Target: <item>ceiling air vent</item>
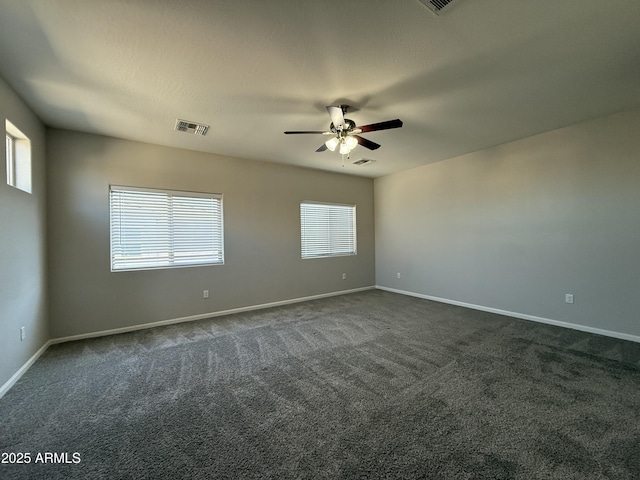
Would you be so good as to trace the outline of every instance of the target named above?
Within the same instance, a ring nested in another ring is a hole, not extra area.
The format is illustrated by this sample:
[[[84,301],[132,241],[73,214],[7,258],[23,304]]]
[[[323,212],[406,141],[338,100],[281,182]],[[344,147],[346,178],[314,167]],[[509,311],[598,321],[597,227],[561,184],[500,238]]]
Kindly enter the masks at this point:
[[[201,124],[194,122],[178,119],[176,121],[175,130],[178,131],[190,133],[203,136],[206,135],[210,125]]]
[[[370,159],[363,158],[352,163],[355,165],[361,166],[369,164],[374,162],[374,160]]]
[[[440,15],[438,14],[454,0],[420,0],[424,5],[436,15]]]

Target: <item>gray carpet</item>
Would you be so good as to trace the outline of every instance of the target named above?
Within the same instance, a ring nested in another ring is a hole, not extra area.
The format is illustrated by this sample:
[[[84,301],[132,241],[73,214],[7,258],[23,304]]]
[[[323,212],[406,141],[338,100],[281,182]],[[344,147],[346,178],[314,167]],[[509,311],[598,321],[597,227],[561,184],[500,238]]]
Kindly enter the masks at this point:
[[[31,465],[0,465],[1,479],[128,479],[293,478],[562,479],[640,479],[640,344],[632,343],[378,291],[365,292],[214,319],[52,346],[0,402],[0,452],[31,452]],[[80,453],[80,464],[33,463],[37,452]]]

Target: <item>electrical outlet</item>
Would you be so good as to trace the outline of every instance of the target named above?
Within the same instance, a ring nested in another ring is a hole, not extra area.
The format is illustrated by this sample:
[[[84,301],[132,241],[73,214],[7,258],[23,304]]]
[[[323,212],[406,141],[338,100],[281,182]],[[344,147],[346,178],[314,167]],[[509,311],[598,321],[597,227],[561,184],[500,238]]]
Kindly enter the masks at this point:
[[[26,331],[25,326],[22,326],[20,329],[20,340],[23,341],[25,340],[26,336]]]
[[[342,279],[345,280],[347,279],[347,274],[345,273],[342,274]]]
[[[396,275],[396,278],[399,279],[401,278],[401,274],[399,271]]]
[[[208,299],[209,297],[209,290],[205,290],[207,289],[203,290],[203,297],[204,299]]]
[[[573,304],[574,302],[574,295],[572,294],[565,294],[565,303],[569,304]]]

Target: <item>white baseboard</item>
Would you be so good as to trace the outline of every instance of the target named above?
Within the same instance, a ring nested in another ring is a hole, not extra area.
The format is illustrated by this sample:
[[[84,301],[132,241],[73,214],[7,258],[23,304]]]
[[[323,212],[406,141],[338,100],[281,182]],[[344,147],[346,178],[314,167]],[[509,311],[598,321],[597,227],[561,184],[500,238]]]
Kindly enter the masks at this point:
[[[412,292],[376,285],[376,289],[382,290],[434,301],[473,309],[507,316],[530,321],[552,325],[586,332],[640,343],[640,336],[611,331],[583,325],[556,320],[509,311],[478,305]]]
[[[4,384],[0,388],[0,398],[2,398],[7,391],[19,380],[36,361],[46,350],[52,342],[51,341],[47,341],[21,368]]]
[[[375,285],[353,289],[333,292],[304,297],[300,297],[292,299],[225,310],[171,319],[119,328],[51,339],[48,344],[54,344],[66,342],[123,333],[145,329],[204,319],[256,310],[297,303],[324,298],[342,295],[376,289]]]

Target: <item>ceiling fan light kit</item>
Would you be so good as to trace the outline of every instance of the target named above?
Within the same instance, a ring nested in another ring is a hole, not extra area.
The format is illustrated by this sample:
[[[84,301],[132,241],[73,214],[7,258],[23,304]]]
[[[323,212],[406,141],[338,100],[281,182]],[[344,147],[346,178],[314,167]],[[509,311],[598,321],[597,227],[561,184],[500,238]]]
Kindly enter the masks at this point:
[[[340,142],[341,141],[337,138],[339,137],[332,137],[332,138],[325,142],[325,144],[330,151],[335,151],[336,148]]]
[[[357,139],[353,136],[344,136],[340,138],[338,137],[333,137],[324,143],[330,151],[334,151],[339,144],[339,153],[343,155],[349,154],[358,144]]]
[[[358,135],[361,133],[371,132],[381,130],[398,128],[402,127],[403,123],[400,119],[391,120],[363,126],[357,128],[354,121],[343,117],[349,107],[345,105],[338,106],[327,106],[326,108],[330,116],[332,121],[329,127],[329,131],[285,131],[284,134],[313,134],[334,135],[316,150],[316,152],[321,152],[326,150],[335,151],[337,147],[342,157],[344,167],[344,156],[348,158],[350,153],[358,144],[370,150],[378,149],[380,145],[365,138]]]

